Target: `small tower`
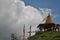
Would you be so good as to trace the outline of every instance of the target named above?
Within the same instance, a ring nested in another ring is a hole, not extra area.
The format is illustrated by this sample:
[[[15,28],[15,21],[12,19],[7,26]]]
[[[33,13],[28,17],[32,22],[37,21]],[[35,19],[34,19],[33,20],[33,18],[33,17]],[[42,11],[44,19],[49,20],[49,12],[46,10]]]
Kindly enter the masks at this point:
[[[50,16],[50,11],[47,12],[49,12],[47,17],[46,20],[45,24],[48,25],[46,24],[51,24],[47,26],[50,26],[52,24],[53,26],[53,22],[51,14]],[[52,26],[51,28],[47,28],[49,29],[53,31],[54,31],[54,27]]]

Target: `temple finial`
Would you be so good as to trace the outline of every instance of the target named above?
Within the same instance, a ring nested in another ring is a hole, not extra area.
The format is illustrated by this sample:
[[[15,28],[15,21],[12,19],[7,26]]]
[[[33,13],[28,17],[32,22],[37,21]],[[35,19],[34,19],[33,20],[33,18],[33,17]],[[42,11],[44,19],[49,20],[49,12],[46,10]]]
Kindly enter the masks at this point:
[[[50,8],[49,10],[48,8],[48,16],[50,16],[51,12]]]

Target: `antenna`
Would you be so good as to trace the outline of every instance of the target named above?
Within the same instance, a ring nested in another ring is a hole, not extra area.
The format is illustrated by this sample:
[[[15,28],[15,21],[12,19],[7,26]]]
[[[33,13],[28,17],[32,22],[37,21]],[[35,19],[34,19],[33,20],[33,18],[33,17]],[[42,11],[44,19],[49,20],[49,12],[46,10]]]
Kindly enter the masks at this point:
[[[31,35],[31,24],[30,27],[29,38]]]
[[[25,25],[24,23],[23,32],[23,40],[25,40]]]
[[[48,10],[48,15],[50,15],[51,14],[51,10],[49,8]]]
[[[27,40],[27,39],[25,35],[25,25],[24,23],[23,32],[23,40]]]

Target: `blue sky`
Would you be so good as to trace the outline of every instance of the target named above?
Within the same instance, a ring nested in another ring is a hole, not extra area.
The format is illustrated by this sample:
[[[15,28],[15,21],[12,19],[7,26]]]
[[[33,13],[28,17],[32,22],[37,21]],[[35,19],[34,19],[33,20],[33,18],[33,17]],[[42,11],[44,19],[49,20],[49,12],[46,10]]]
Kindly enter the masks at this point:
[[[58,15],[58,17],[54,19],[55,23],[59,23],[60,25],[60,0],[23,0],[25,3],[25,5],[30,5],[36,8],[48,8],[52,9],[52,13],[56,15],[53,16]]]

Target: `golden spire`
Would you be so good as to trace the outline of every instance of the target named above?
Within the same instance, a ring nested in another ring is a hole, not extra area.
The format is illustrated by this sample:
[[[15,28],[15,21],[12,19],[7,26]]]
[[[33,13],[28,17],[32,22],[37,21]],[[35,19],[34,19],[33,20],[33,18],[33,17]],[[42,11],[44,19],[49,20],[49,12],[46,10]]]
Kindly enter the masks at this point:
[[[50,10],[49,13],[47,17],[45,24],[46,22],[46,24],[53,23],[52,18],[50,14]]]

